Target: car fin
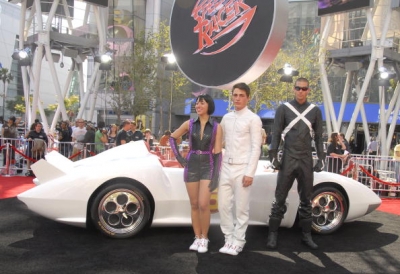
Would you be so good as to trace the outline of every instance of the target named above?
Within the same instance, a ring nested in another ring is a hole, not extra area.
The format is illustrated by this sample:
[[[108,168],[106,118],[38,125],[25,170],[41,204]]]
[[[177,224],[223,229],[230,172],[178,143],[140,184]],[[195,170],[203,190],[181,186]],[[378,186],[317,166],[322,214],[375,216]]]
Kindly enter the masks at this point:
[[[38,184],[42,184],[54,179],[65,175],[66,173],[61,170],[43,159],[42,159],[32,165],[31,167],[34,173],[38,180]]]
[[[68,173],[71,169],[72,171],[73,165],[74,164],[72,161],[56,151],[51,151],[53,152],[48,153],[45,157],[47,161],[48,162],[54,166],[61,170],[65,173]]]

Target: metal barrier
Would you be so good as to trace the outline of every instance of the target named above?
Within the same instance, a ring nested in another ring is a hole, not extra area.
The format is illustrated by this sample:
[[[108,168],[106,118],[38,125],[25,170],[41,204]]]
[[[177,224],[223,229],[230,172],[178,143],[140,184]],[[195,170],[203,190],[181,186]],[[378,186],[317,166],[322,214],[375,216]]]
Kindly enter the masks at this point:
[[[399,178],[400,174],[400,162],[395,161],[389,156],[351,155],[347,163],[341,163],[333,159],[333,157],[327,157],[326,164],[327,162],[326,170],[338,170],[338,173],[344,176],[350,177],[371,188],[374,192],[383,197],[400,197],[400,182]],[[333,167],[328,165],[334,165]]]
[[[31,175],[30,165],[35,162],[45,157],[45,154],[55,150],[69,159],[75,161],[93,156],[104,151],[115,147],[115,143],[90,143],[68,142],[60,142],[49,136],[48,142],[43,150],[36,150],[32,151],[35,145],[35,140],[0,138],[0,148],[2,164],[0,168],[0,174],[3,176],[11,176],[19,174]],[[164,146],[154,146],[149,149],[155,152],[160,158],[162,160],[175,160],[175,157],[170,147]],[[183,155],[186,151],[182,151]]]
[[[30,164],[44,157],[46,153],[56,150],[63,155],[73,161],[93,156],[106,150],[113,148],[116,144],[63,142],[54,141],[51,137],[44,151],[31,151],[35,145],[33,140],[18,139],[0,138],[1,142],[0,148],[2,159],[1,175],[6,176],[11,176],[20,173],[24,174],[31,171]],[[344,176],[350,177],[369,187],[380,196],[396,197],[400,197],[400,162],[394,161],[392,157],[360,155],[353,154],[345,164],[333,157],[326,157],[325,171],[335,172]],[[175,157],[170,147],[164,146],[154,146],[150,148],[162,160],[175,160]],[[180,149],[183,156],[187,153],[187,147],[180,145]]]
[[[30,165],[35,162],[45,157],[45,154],[53,150],[56,150],[66,157],[73,161],[90,157],[109,149],[113,148],[116,144],[102,143],[88,143],[66,142],[60,142],[54,139],[49,135],[48,142],[42,149],[37,149],[35,145],[38,141],[33,140],[4,138],[0,138],[1,143],[0,148],[2,161],[2,165],[0,169],[1,176],[10,176],[22,173],[27,175],[31,172]]]

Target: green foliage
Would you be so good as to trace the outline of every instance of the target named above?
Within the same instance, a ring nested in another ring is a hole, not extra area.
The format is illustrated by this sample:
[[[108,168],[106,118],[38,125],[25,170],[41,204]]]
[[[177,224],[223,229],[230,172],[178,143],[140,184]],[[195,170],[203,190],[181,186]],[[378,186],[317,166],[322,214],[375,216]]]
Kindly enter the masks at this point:
[[[7,68],[1,68],[0,71],[0,78],[3,83],[3,91],[2,95],[3,105],[3,109],[2,116],[4,116],[4,110],[6,95],[6,83],[9,84],[13,79],[14,78]]]
[[[110,91],[110,99],[109,103],[119,119],[120,115],[125,111],[132,113],[136,117],[140,115],[144,115],[154,107],[159,107],[165,99],[169,98],[171,84],[170,79],[165,78],[166,74],[164,67],[160,62],[162,56],[166,53],[171,52],[169,36],[169,26],[162,22],[158,32],[143,32],[136,34],[134,47],[131,53],[115,60],[115,74],[107,81],[112,84]],[[174,72],[173,80],[173,90],[178,91],[188,84],[188,80],[179,72]],[[126,84],[129,81],[132,85],[131,89],[127,88]]]
[[[320,76],[318,62],[318,52],[319,48],[318,43],[314,43],[314,34],[311,32],[304,32],[286,48],[282,48],[279,52],[273,63],[270,66],[258,79],[249,84],[251,91],[252,100],[254,104],[253,110],[257,112],[262,109],[263,103],[268,108],[273,108],[272,102],[276,102],[289,101],[293,99],[293,87],[294,83],[281,82],[280,79],[282,75],[278,74],[278,70],[284,67],[285,63],[291,64],[293,68],[299,71],[299,76],[292,77],[294,82],[299,77],[303,77],[309,80],[311,90],[308,97],[308,101],[314,103],[323,101],[322,92],[321,88],[319,85]],[[229,95],[231,91],[223,91],[225,95]]]
[[[64,98],[64,103],[67,113],[70,118],[76,114],[79,110],[79,96],[75,95],[72,95],[67,98]],[[45,111],[46,115],[51,114],[49,113],[55,112],[58,106],[58,103],[54,104],[52,104],[48,105],[47,109],[45,109]]]
[[[14,112],[18,114],[22,114],[26,112],[25,101],[24,97],[22,96],[18,96],[14,98],[16,99],[14,100],[9,100],[6,107],[9,111]]]

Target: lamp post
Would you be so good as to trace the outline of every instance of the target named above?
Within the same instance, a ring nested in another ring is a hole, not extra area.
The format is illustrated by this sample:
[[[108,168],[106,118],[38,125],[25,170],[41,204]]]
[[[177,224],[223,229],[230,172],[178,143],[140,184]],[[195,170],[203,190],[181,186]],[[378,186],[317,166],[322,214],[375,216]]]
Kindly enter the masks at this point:
[[[171,53],[167,53],[169,54],[164,54],[161,59],[164,65],[164,70],[170,70],[171,72],[171,78],[170,93],[169,112],[169,125],[168,129],[171,130],[172,109],[173,96],[174,78],[174,71],[178,70],[177,69],[176,60],[175,56]],[[162,111],[162,105],[160,108],[160,111]]]
[[[277,73],[282,75],[280,79],[281,82],[286,82],[287,84],[287,88],[286,101],[288,101],[289,86],[290,85],[288,84],[293,82],[293,76],[298,76],[299,74],[300,73],[289,64],[290,63],[285,63],[284,67],[279,69]]]
[[[386,113],[385,106],[385,87],[389,86],[390,85],[389,78],[390,76],[388,71],[385,67],[381,66],[383,67],[379,67],[377,76],[378,78],[379,93],[380,109],[380,117],[379,121],[380,123],[380,127],[378,137],[380,148],[381,155],[388,155],[386,142],[386,116],[385,111]]]

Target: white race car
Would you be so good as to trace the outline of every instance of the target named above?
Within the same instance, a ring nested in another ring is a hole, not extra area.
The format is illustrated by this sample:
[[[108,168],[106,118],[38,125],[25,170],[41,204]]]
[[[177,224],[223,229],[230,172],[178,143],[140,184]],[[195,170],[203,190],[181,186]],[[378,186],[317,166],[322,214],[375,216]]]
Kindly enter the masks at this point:
[[[55,151],[46,155],[46,160],[40,160],[31,167],[38,178],[34,179],[37,186],[17,196],[29,209],[45,217],[63,223],[83,227],[94,226],[106,235],[115,238],[127,238],[150,226],[187,226],[191,225],[190,205],[183,178],[183,168],[175,167],[165,167],[159,157],[149,152],[143,141],[138,141],[119,146],[96,155],[76,162],[71,161]],[[314,189],[312,201],[313,209],[313,231],[322,234],[332,233],[344,223],[363,216],[375,210],[381,203],[380,198],[372,191],[361,183],[340,175],[326,172],[314,173]],[[268,171],[265,167],[269,165],[269,161],[260,161],[253,183],[250,203],[250,225],[267,225],[276,185],[277,172]],[[296,181],[287,197],[287,211],[280,226],[291,227],[295,223],[299,201]],[[219,224],[219,215],[216,211],[212,216],[212,223]],[[211,200],[215,212],[217,198]]]

